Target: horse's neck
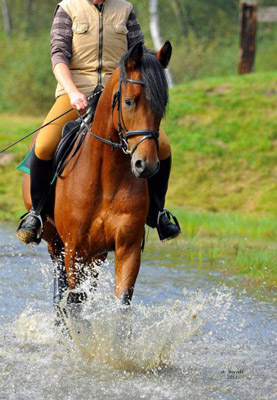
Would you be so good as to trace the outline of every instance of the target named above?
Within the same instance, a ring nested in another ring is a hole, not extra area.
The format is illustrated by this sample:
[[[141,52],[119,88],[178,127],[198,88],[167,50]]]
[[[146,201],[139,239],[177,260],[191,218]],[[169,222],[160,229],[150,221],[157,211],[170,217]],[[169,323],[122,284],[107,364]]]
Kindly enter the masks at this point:
[[[114,139],[116,135],[116,131],[113,124],[112,111],[111,106],[112,100],[110,91],[104,91],[99,100],[96,110],[92,126],[92,131],[97,135],[105,139]]]
[[[89,138],[90,142],[89,146],[91,150],[87,154],[88,159],[87,162],[87,166],[95,165],[98,174],[107,173],[117,170],[124,170],[124,174],[115,174],[117,182],[128,177],[128,170],[131,176],[130,158],[123,153],[121,149],[114,149],[112,152],[112,147],[94,138]],[[97,107],[93,123],[91,128],[92,132],[101,137],[108,140],[111,140],[116,143],[119,143],[119,138],[118,133],[114,126],[112,110],[112,91],[107,91],[105,90],[101,96]],[[113,113],[118,113],[115,109]]]

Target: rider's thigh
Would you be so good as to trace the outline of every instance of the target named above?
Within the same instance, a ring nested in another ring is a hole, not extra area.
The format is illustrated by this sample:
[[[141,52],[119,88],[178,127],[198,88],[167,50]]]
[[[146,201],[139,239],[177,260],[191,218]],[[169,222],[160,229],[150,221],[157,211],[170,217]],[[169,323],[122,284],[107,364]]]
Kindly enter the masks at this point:
[[[165,133],[162,128],[160,128],[159,133],[159,147],[158,156],[160,160],[163,160],[169,157],[171,153],[171,149],[167,135]]]
[[[72,110],[72,111],[68,113],[54,122],[50,124],[46,127],[41,129],[38,134],[36,139],[35,146],[35,153],[38,158],[42,160],[49,160],[53,158],[56,149],[61,138],[61,133],[64,125],[68,122],[77,118],[78,118],[78,114],[76,110]],[[43,123],[44,124],[52,120],[66,111],[71,108],[69,97],[67,95],[63,95],[58,97]]]

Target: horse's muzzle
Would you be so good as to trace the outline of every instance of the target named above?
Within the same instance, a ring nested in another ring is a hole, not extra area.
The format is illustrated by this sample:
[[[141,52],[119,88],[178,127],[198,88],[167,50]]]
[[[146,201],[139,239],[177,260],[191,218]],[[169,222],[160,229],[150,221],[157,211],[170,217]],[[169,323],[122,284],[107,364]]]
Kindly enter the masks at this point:
[[[148,162],[142,159],[138,159],[134,160],[132,158],[132,171],[134,175],[138,178],[142,178],[147,179],[156,174],[160,168],[160,164],[159,160],[155,162]]]

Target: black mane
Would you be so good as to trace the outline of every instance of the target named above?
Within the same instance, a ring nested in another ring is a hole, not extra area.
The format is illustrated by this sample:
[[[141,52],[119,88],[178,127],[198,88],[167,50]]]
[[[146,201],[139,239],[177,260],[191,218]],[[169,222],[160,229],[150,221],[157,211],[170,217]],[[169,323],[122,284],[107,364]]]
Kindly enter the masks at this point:
[[[156,57],[155,54],[144,48],[144,53],[140,65],[140,70],[142,78],[145,84],[146,97],[150,104],[150,106],[153,112],[157,117],[161,118],[165,115],[166,108],[168,101],[168,84],[165,73],[164,69],[161,64]],[[129,58],[132,51],[132,47],[122,58],[120,62],[120,68],[122,76],[126,76],[126,63]]]

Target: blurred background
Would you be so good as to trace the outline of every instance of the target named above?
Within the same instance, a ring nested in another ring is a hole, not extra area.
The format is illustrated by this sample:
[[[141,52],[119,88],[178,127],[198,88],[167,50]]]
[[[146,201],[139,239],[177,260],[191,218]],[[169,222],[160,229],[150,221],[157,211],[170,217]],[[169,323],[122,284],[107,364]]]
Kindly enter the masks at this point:
[[[0,21],[0,71],[0,106],[2,110],[17,109],[15,110],[40,114],[48,109],[52,102],[55,83],[51,70],[49,55],[49,33],[56,4],[56,0],[1,0],[2,8],[2,17]],[[172,41],[174,51],[171,66],[173,76],[176,83],[214,76],[226,76],[236,74],[239,54],[239,0],[234,0],[159,0],[158,4],[160,32],[162,39]],[[257,51],[255,67],[255,71],[265,71],[277,68],[277,53],[276,49],[277,35],[277,23],[264,23],[259,25],[257,39]],[[149,0],[134,0],[133,3],[145,36],[147,47],[153,48],[150,30]],[[277,0],[259,0],[259,7],[277,5]]]

